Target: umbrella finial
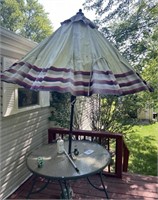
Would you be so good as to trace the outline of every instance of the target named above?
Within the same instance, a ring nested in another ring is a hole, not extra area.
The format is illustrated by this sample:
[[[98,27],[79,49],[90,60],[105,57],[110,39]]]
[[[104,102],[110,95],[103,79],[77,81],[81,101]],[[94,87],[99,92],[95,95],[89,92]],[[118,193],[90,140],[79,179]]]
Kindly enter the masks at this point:
[[[78,11],[77,14],[84,15],[82,12],[82,9],[79,9],[79,13]]]

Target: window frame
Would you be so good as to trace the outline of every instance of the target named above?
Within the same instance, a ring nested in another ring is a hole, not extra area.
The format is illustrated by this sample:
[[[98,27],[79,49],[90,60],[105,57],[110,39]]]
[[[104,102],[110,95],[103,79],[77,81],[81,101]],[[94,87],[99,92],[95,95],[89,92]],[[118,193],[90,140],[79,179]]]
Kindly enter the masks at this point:
[[[18,88],[23,88],[18,85],[9,83],[2,82],[2,116],[5,117],[15,114],[22,113],[20,112],[30,111],[34,109],[39,109],[43,107],[49,107],[50,105],[50,92],[43,91],[39,91],[39,104],[34,105],[21,108],[18,108]],[[1,67],[2,71],[6,69],[18,60],[12,58],[6,57],[1,57],[1,62],[2,66]]]

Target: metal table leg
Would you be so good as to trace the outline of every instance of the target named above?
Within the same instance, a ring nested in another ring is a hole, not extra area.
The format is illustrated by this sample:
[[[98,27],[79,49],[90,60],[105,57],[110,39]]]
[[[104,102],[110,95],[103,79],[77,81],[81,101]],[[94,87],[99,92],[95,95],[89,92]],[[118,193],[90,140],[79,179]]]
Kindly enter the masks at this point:
[[[87,179],[91,186],[92,186],[96,189],[102,191],[104,191],[107,199],[109,199],[109,197],[106,189],[104,184],[103,179],[102,172],[100,172],[99,175],[101,183],[103,188],[100,188],[96,186],[90,181],[89,177],[87,177]]]
[[[36,185],[37,179],[40,177],[38,176],[34,176],[32,185],[30,190],[26,198],[27,199],[29,199],[30,195],[33,194],[40,192],[45,189],[50,182],[50,179],[46,179],[47,181],[40,189],[33,191],[34,189],[35,183]]]
[[[103,188],[104,191],[107,198],[108,200],[109,198],[109,197],[106,189],[104,184],[103,179],[102,173],[103,172],[99,173],[101,181]]]
[[[59,182],[61,189],[61,194],[60,198],[63,199],[72,199],[72,194],[73,196],[72,192],[73,193],[71,188],[69,184],[66,180],[59,180]]]

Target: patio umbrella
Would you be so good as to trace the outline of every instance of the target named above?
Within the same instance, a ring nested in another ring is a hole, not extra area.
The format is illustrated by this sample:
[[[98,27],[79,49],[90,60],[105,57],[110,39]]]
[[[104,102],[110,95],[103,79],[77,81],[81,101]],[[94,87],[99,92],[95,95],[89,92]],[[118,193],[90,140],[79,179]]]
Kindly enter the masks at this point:
[[[145,90],[149,90],[149,88],[145,81],[138,75],[130,65],[125,58],[123,58],[116,48],[111,45],[108,41],[98,30],[95,24],[85,17],[81,9],[77,14],[69,19],[61,23],[61,27],[49,37],[44,40],[40,43],[21,60],[13,65],[7,70],[2,73],[1,76],[2,81],[17,84],[31,90],[56,91],[62,93],[70,92],[72,96],[71,101],[71,116],[70,125],[69,148],[69,154],[71,154],[72,131],[73,117],[73,109],[76,96],[90,96],[93,94],[118,95],[118,96],[123,95],[131,94]]]

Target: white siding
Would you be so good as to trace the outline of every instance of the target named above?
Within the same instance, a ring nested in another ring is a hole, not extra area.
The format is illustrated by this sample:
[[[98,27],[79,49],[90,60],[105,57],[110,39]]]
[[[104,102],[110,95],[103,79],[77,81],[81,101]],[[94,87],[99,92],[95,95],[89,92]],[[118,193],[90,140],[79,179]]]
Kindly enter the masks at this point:
[[[13,115],[9,117],[2,119],[1,139],[1,178],[0,176],[1,182],[1,195],[2,195],[0,199],[4,199],[4,197],[14,190],[14,188],[18,187],[22,182],[29,174],[29,172],[26,167],[25,161],[26,155],[31,149],[36,147],[42,144],[47,142],[47,138],[48,116],[49,112],[48,108],[44,108],[39,110],[34,110],[30,112],[25,112],[22,114]]]
[[[11,84],[3,82],[2,83],[2,94],[3,98],[2,101],[3,99],[2,115],[4,116],[8,116],[12,114],[15,114],[17,109],[16,105],[15,104],[16,100],[15,102],[16,96],[16,86],[15,84]],[[11,59],[7,57],[1,57],[1,69],[2,71],[7,69],[7,66],[10,66],[17,61],[16,59],[12,59],[11,57]]]
[[[94,117],[94,113],[98,113],[99,105],[99,99],[97,95],[94,95],[90,97],[77,97],[76,99],[74,115],[75,116],[75,120],[77,123],[77,125],[78,129],[85,130],[92,130],[92,121],[95,116]]]
[[[28,152],[40,145],[47,142],[47,136],[48,122],[49,112],[48,101],[40,99],[42,107],[18,113],[15,113],[9,116],[3,117],[3,109],[4,91],[2,87],[4,83],[1,83],[0,88],[0,109],[1,113],[0,118],[0,182],[1,186],[0,195],[0,199],[4,199],[13,192],[16,188],[20,186],[23,182],[30,174],[30,173],[26,167],[25,159]],[[0,27],[1,35],[1,39],[0,43],[1,47],[0,56],[2,57],[1,62],[6,57],[10,59],[19,59],[35,46],[36,44]],[[49,95],[46,97],[49,98]]]
[[[152,121],[153,119],[153,108],[145,108],[141,110],[137,113],[137,118],[140,119],[144,120],[148,120]]]

